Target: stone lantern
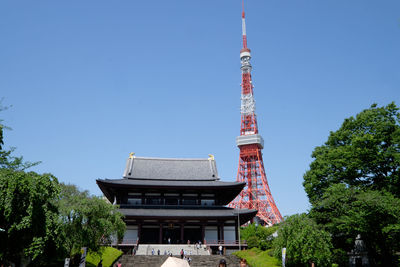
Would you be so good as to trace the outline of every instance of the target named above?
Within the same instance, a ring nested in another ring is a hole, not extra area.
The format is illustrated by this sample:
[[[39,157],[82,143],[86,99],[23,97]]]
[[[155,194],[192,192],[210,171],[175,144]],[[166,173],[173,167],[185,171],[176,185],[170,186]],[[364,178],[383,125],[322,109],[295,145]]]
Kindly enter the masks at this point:
[[[361,235],[359,233],[356,238],[354,248],[349,254],[349,266],[352,267],[368,267],[370,266],[368,258],[367,252],[364,241],[361,239]]]

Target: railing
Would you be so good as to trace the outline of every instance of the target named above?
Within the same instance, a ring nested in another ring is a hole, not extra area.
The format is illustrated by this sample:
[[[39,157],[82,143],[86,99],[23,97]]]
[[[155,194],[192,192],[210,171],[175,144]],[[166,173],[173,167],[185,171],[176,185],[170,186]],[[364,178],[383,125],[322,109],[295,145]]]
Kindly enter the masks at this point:
[[[226,207],[219,205],[174,205],[154,204],[140,204],[136,205],[130,204],[118,204],[120,209],[121,208],[136,208],[155,209],[194,209],[192,208],[200,209],[198,208],[205,209],[219,209],[224,210],[227,208]]]
[[[112,246],[132,246],[137,244],[137,239],[125,239],[119,242],[117,241],[116,240],[111,243]]]
[[[206,240],[204,244],[201,245],[210,246],[220,245],[227,246],[234,246],[239,245],[239,241],[237,240]],[[125,239],[120,242],[114,241],[110,244],[113,246],[133,246],[137,245],[137,239]],[[240,244],[242,246],[247,246],[247,244],[245,241],[241,241]],[[174,245],[185,245],[188,243],[182,243],[180,244],[173,244]],[[163,245],[162,243],[158,245]],[[167,245],[167,244],[164,244],[165,245]],[[172,245],[170,244],[168,244],[169,245]]]
[[[239,245],[239,241],[237,240],[206,240],[206,243],[204,245],[210,246],[221,245],[228,245],[230,246]],[[247,246],[247,243],[244,241],[240,241],[240,245],[245,246]]]

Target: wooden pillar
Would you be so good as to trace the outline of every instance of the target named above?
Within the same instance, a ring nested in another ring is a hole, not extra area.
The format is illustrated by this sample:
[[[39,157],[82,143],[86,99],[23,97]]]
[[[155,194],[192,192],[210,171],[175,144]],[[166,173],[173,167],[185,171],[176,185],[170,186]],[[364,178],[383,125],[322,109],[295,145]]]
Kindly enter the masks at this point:
[[[221,225],[221,239],[224,243],[224,221]]]
[[[141,239],[140,241],[141,238],[141,235],[142,225],[140,222],[138,225],[138,234],[137,239],[138,237],[140,243]]]
[[[161,223],[158,225],[160,226],[159,233],[159,244],[162,244],[163,238],[163,224]]]
[[[237,217],[235,220],[235,240],[238,241],[240,237],[239,236],[239,228],[237,227],[241,227],[237,224],[239,223]]]
[[[201,237],[201,241],[204,245],[205,241],[204,243],[205,235],[205,225],[203,222],[201,225],[201,234],[202,232]]]
[[[180,238],[183,245],[184,243],[184,223],[183,223],[179,226],[181,227],[180,231],[181,229],[181,233]]]
[[[217,239],[218,243],[221,239],[220,231],[221,233],[220,228],[220,224],[218,224],[217,229],[217,235],[218,241]]]

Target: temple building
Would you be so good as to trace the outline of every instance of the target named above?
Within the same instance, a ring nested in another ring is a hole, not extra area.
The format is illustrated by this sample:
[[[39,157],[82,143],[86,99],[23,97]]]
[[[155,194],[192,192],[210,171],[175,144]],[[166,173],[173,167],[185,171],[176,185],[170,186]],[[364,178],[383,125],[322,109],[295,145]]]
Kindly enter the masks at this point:
[[[120,212],[124,215],[127,228],[122,245],[136,244],[138,240],[143,244],[180,244],[189,242],[193,243],[200,241],[209,244],[236,244],[238,239],[238,226],[250,221],[256,214],[258,210],[236,209],[226,207],[243,189],[246,183],[220,181],[217,170],[216,163],[212,154],[209,158],[197,159],[155,158],[136,157],[131,152],[122,179],[98,179],[97,183],[107,199],[112,203],[119,205]]]

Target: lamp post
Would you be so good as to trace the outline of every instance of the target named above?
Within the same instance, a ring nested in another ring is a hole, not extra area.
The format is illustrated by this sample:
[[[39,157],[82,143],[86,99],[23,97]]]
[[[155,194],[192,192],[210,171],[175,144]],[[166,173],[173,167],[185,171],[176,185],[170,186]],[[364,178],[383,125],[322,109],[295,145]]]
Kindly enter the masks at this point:
[[[238,237],[239,251],[241,251],[241,245],[240,230],[240,226],[239,211],[237,214],[238,219],[237,217],[238,225]]]

